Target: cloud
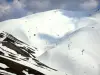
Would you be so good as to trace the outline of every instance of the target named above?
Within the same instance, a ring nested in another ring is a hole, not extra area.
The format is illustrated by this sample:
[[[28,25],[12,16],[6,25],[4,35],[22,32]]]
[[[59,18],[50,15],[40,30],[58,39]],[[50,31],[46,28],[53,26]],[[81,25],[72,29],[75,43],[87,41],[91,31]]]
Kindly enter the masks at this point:
[[[85,10],[89,9],[87,10],[93,9],[95,9],[93,8],[98,6],[98,0],[41,0],[43,1],[39,0],[30,0],[26,1],[28,0],[24,0],[20,2],[24,4],[25,4],[25,8],[29,10],[40,11],[48,10],[53,9],[57,9],[55,8],[60,9],[58,8],[69,10],[82,10],[85,9],[83,10],[87,9]],[[86,8],[85,6],[86,4]]]
[[[5,1],[0,1],[1,2],[0,7],[0,21],[10,19],[15,18],[26,15],[25,13],[27,12],[23,9],[23,8],[22,4],[16,0],[14,2],[10,3],[9,3],[4,0]]]
[[[0,0],[0,21],[1,21],[14,18],[18,18],[31,14],[38,12],[50,10],[55,9],[61,9],[70,10],[74,12],[75,11],[84,11],[82,10],[86,11],[94,9],[99,5],[98,0],[41,0],[43,1],[39,0],[10,0],[10,3],[9,0]]]
[[[88,0],[84,1],[81,5],[80,3],[80,7],[82,7],[82,8],[87,10],[96,8],[99,4],[100,3],[96,0]]]

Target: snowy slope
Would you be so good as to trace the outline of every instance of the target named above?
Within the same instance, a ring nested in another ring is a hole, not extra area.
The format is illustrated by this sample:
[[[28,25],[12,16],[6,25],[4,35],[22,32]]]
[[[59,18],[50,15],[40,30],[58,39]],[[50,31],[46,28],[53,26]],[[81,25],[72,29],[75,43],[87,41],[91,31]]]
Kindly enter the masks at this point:
[[[54,67],[59,70],[69,73],[73,75],[100,75],[100,49],[99,51],[100,47],[100,24],[99,20],[100,18],[100,14],[98,14],[100,13],[96,14],[90,17],[86,17],[81,19],[77,24],[77,26],[80,28],[68,35],[66,35],[62,38],[64,38],[63,42],[61,43],[55,48],[45,52],[44,54],[39,57],[39,58],[42,62],[46,64]],[[81,29],[80,27],[81,24]]]
[[[63,71],[70,75],[100,75],[100,65],[99,67],[100,61],[100,55],[99,57],[100,51],[99,52],[100,45],[100,39],[99,41],[100,35],[100,25],[99,18],[100,20],[100,14],[98,13],[90,17],[75,18],[66,16],[63,13],[63,11],[56,9],[58,10],[53,10],[45,12],[43,12],[35,14],[18,19],[14,19],[5,21],[0,23],[0,31],[5,31],[10,33],[16,37],[17,38],[32,46],[37,48],[38,50],[38,51],[35,56],[39,58],[39,60],[51,67],[55,68],[58,70]]]
[[[64,16],[60,10],[50,10],[52,11],[43,12],[31,15],[18,19],[14,19],[5,21],[0,23],[0,31],[6,31],[12,34],[23,41],[24,41],[29,44],[33,46],[38,48],[41,51],[40,54],[46,50],[50,49],[54,47],[55,47],[56,44],[54,44],[58,41],[57,39],[62,37],[67,33],[73,31],[75,28],[73,21],[72,23],[73,18],[71,18]],[[37,57],[39,54],[38,52],[38,54]]]

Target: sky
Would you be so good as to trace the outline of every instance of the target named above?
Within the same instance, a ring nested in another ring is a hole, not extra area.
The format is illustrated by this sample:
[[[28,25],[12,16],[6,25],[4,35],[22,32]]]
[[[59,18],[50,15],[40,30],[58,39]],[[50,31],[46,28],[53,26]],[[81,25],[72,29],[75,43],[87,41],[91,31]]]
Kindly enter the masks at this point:
[[[87,10],[90,14],[90,12],[94,12],[100,8],[100,0],[0,0],[0,21],[2,21],[10,19],[18,18],[28,15],[34,14],[34,13],[46,11],[56,9],[63,9],[67,11],[72,11],[72,12],[76,11],[87,12]]]

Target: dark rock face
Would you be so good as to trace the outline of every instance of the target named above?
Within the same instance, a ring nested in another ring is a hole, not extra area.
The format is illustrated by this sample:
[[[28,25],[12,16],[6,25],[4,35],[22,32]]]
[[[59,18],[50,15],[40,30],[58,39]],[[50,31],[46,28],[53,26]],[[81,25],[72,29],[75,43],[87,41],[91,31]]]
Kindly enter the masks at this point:
[[[50,71],[58,71],[56,70],[51,68],[42,63],[37,59],[35,55],[34,55],[36,50],[38,49],[34,47],[35,48],[31,47],[25,43],[15,38],[15,37],[8,33],[4,32],[2,33],[0,33],[0,41],[1,39],[0,44],[0,63],[4,64],[9,67],[7,68],[2,68],[1,64],[0,67],[0,75],[10,75],[10,73],[20,75],[26,75],[23,71],[27,72],[28,74],[29,75],[29,74],[38,75],[46,75],[46,72],[41,71],[43,70]],[[31,58],[31,62],[30,64],[30,60]],[[40,69],[42,70],[38,70],[38,68]]]

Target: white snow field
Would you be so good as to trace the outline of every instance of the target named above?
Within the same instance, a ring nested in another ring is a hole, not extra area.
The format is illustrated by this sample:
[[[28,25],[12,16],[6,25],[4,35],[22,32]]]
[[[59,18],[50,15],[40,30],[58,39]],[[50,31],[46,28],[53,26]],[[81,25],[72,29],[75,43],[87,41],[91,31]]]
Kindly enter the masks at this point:
[[[38,48],[39,51],[37,51],[36,55],[39,60],[51,67],[63,72],[65,72],[69,75],[100,75],[100,50],[99,52],[100,46],[100,24],[99,20],[100,18],[100,14],[98,13],[95,14],[89,17],[84,17],[80,18],[70,17],[62,13],[66,11],[57,10],[53,10],[44,12],[38,13],[21,18],[17,19],[8,20],[6,21],[0,22],[0,31],[4,31],[9,33],[13,35],[19,39],[30,45],[35,47]]]

